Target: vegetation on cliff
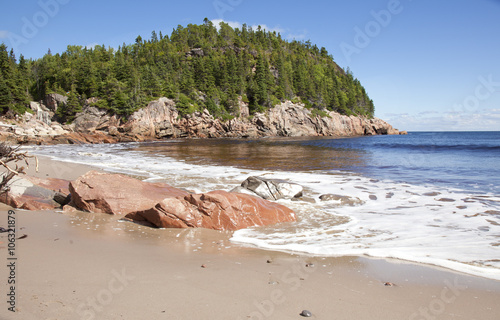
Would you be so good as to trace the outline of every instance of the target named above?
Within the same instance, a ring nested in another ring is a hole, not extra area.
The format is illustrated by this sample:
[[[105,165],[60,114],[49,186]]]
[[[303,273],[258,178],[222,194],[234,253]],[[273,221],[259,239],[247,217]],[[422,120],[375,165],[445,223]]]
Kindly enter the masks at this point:
[[[117,49],[101,46],[90,48],[79,46],[68,46],[66,51],[61,54],[48,53],[41,59],[27,60],[21,55],[17,61],[14,52],[4,45],[0,45],[0,112],[24,113],[30,100],[41,100],[48,93],[59,93],[69,96],[68,103],[57,110],[60,120],[71,120],[75,113],[79,111],[86,98],[99,97],[96,105],[120,116],[127,116],[157,97],[166,96],[176,100],[179,111],[185,114],[206,108],[216,117],[225,118],[238,112],[238,99],[248,102],[251,113],[262,112],[283,100],[301,100],[309,108],[334,110],[340,113],[373,116],[374,110],[373,103],[358,80],[338,66],[325,48],[319,48],[309,42],[285,41],[279,33],[266,31],[258,27],[255,31],[246,25],[235,29],[224,23],[217,26],[207,19],[200,25],[178,26],[168,37],[154,31],[148,41],[138,36],[134,44],[124,44]]]

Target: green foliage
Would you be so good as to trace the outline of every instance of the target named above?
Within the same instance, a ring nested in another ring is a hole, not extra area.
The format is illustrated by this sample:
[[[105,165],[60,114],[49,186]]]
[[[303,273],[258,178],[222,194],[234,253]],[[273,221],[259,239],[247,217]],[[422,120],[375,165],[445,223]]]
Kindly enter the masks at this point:
[[[133,44],[124,44],[117,49],[98,45],[92,48],[80,46],[68,46],[66,52],[46,55],[40,59],[27,61],[21,56],[17,63],[13,51],[8,51],[5,45],[0,45],[0,112],[11,110],[18,112],[19,106],[26,105],[29,100],[42,100],[48,92],[71,95],[71,102],[60,112],[61,117],[70,121],[79,108],[75,100],[97,96],[99,106],[124,117],[147,104],[150,100],[163,96],[175,99],[180,113],[187,114],[207,108],[214,116],[226,119],[237,114],[238,96],[249,105],[250,113],[263,112],[284,100],[303,101],[308,108],[327,109],[346,114],[358,114],[373,116],[374,110],[373,103],[358,80],[338,66],[324,47],[320,49],[309,42],[284,41],[279,33],[265,31],[259,27],[254,30],[246,25],[234,29],[222,22],[218,28],[206,18],[201,25],[178,26],[168,37],[153,30],[148,40],[138,36]]]
[[[326,111],[318,109],[313,108],[311,111],[313,117],[319,116],[319,117],[323,118],[328,117],[326,118],[330,118],[330,116]]]

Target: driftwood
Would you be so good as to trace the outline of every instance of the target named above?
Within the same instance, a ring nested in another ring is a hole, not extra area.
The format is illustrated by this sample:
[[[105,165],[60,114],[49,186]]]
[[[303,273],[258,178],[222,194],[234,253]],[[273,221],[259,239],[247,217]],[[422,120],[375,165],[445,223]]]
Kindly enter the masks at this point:
[[[9,183],[15,176],[20,174],[24,174],[25,166],[19,166],[17,162],[21,161],[25,163],[26,167],[29,166],[28,159],[31,158],[35,158],[36,162],[37,169],[38,171],[38,161],[36,157],[28,155],[27,152],[20,152],[20,146],[12,146],[4,142],[0,142],[0,166],[2,166],[7,170],[1,175],[0,186],[0,195],[5,193],[9,191]]]

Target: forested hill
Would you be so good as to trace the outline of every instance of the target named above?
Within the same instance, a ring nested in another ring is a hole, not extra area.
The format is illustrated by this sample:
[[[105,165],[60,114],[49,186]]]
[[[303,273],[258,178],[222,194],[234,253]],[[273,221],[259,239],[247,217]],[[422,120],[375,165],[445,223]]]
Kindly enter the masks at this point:
[[[66,51],[61,54],[47,53],[43,58],[36,60],[27,60],[21,55],[16,60],[15,52],[0,44],[0,108],[2,113],[10,112],[23,113],[31,100],[41,100],[48,93],[58,93],[69,96],[67,104],[58,110],[58,116],[65,121],[70,120],[81,108],[86,98],[99,97],[97,105],[121,116],[127,116],[157,97],[165,96],[176,100],[178,110],[184,114],[207,108],[215,117],[226,118],[237,113],[238,99],[248,102],[251,113],[264,111],[284,100],[300,100],[309,108],[327,109],[346,114],[373,116],[374,110],[373,103],[358,80],[338,66],[325,48],[319,48],[309,42],[285,41],[277,32],[267,32],[259,27],[255,30],[245,25],[240,29],[234,29],[224,23],[216,26],[206,18],[201,25],[178,26],[169,36],[153,32],[148,40],[138,37],[134,44],[124,44],[117,49],[103,46],[88,48],[81,46],[68,46]]]

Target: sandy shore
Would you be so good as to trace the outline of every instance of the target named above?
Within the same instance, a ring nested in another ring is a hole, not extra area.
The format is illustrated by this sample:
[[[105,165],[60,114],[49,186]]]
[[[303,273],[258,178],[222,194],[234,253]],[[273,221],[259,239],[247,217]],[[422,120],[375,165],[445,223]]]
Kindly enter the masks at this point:
[[[428,266],[360,257],[324,258],[268,251],[242,247],[229,241],[231,233],[208,230],[176,229],[160,230],[120,221],[118,217],[100,214],[47,212],[29,212],[15,209],[16,237],[28,236],[15,242],[15,267],[9,268],[7,233],[0,234],[0,281],[2,292],[0,303],[0,319],[301,319],[300,312],[305,309],[310,310],[314,319],[498,319],[500,312],[500,282],[461,274]],[[38,176],[63,178],[71,180],[88,171],[90,167],[53,161],[41,157]],[[9,311],[10,287],[9,278],[12,268],[15,272],[15,312]],[[0,206],[0,226],[7,227],[9,206]]]

